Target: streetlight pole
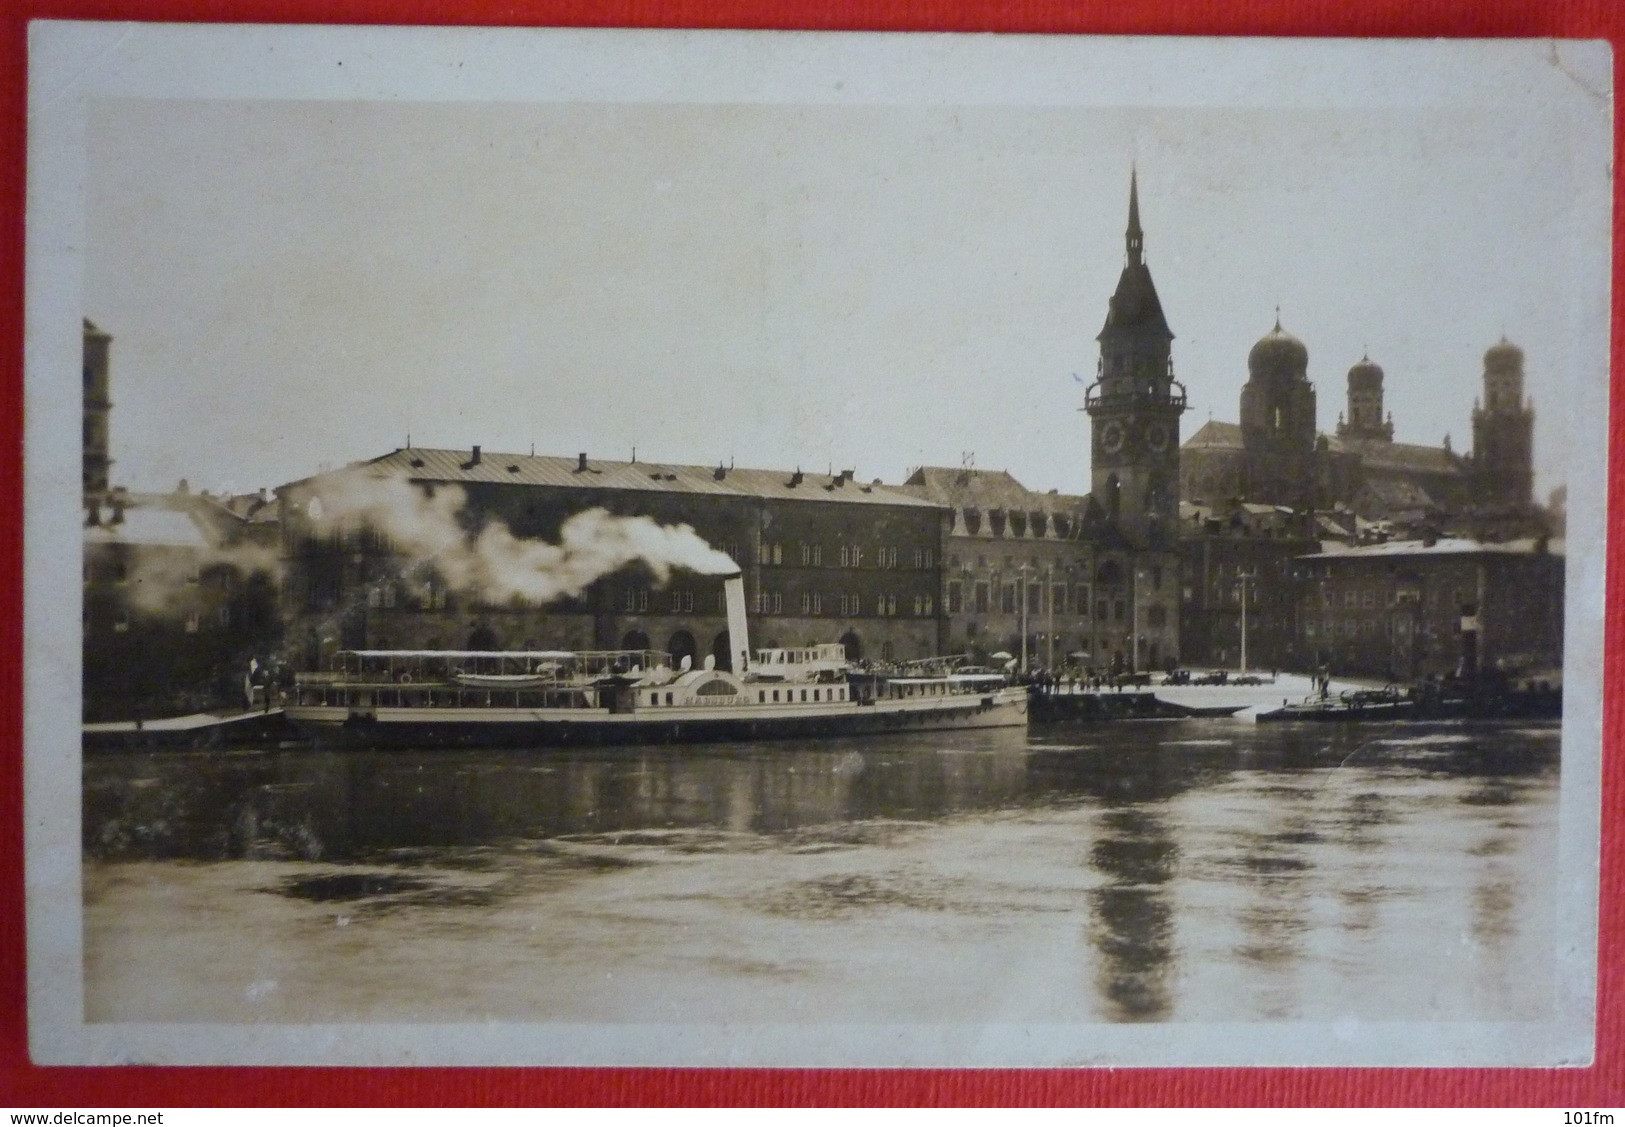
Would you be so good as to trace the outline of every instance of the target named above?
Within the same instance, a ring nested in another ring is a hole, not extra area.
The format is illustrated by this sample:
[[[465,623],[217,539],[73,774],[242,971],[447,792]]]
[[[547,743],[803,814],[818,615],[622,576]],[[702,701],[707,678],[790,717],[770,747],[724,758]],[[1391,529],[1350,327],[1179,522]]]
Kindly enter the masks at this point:
[[[1136,565],[1131,567],[1131,672],[1139,673],[1139,590],[1140,568]]]
[[[1051,671],[1055,670],[1054,647],[1054,629],[1053,625],[1054,605],[1053,563],[1046,566],[1047,614],[1046,621],[1047,653],[1046,668]]]
[[[1023,565],[1018,572],[1020,582],[1019,589],[1020,603],[1019,607],[1020,641],[1021,658],[1020,663],[1021,672],[1025,675],[1028,670],[1028,651],[1027,632],[1028,622],[1027,599],[1028,595],[1027,582],[1027,566]]]
[[[1248,670],[1247,644],[1248,624],[1247,612],[1248,594],[1248,581],[1257,578],[1254,572],[1243,572],[1238,569],[1238,578],[1241,602],[1240,629],[1240,672],[1245,675]]]

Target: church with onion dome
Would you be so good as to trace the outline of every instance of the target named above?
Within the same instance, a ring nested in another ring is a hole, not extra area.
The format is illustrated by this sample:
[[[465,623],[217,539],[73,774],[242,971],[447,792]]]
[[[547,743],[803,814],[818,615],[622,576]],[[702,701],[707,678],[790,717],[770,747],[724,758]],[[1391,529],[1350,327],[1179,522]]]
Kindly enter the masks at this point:
[[[1523,387],[1524,354],[1504,337],[1483,356],[1483,394],[1472,410],[1472,449],[1455,451],[1448,437],[1437,446],[1395,441],[1395,421],[1383,408],[1383,369],[1366,354],[1348,370],[1345,405],[1332,432],[1318,429],[1316,389],[1308,377],[1308,347],[1277,322],[1249,351],[1247,381],[1240,396],[1240,423],[1209,420],[1181,448],[1179,491],[1187,519],[1197,521],[1260,507],[1287,509],[1304,518],[1303,534],[1313,537],[1340,529],[1356,535],[1364,528],[1458,529],[1478,535],[1539,535],[1541,514],[1533,499],[1532,409]]]

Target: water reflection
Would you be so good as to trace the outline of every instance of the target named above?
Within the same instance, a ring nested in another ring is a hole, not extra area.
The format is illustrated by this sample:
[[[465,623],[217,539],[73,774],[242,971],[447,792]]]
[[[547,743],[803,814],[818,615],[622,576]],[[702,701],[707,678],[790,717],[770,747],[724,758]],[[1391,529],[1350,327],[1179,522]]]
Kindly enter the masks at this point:
[[[1092,914],[1089,938],[1100,954],[1099,990],[1111,1006],[1113,1020],[1157,1021],[1166,1017],[1171,1009],[1167,983],[1173,971],[1173,905],[1165,887],[1174,874],[1180,852],[1162,818],[1154,811],[1140,807],[1109,811],[1102,819],[1105,835],[1098,839],[1090,855],[1091,865],[1111,882],[1091,892]]]
[[[85,761],[83,843],[87,864],[87,966],[94,1012],[124,1018],[153,1017],[138,978],[165,979],[134,919],[147,917],[213,937],[221,949],[297,951],[301,970],[323,984],[302,1002],[316,1013],[376,1012],[348,998],[361,958],[401,963],[389,982],[443,983],[449,1017],[472,995],[491,1013],[600,1015],[622,1001],[594,976],[529,974],[540,933],[562,959],[592,956],[623,971],[657,974],[663,989],[730,1016],[750,1007],[817,1007],[837,1018],[956,1014],[989,987],[948,972],[965,961],[1013,979],[984,1003],[994,1011],[1125,1022],[1290,1018],[1321,1012],[1389,1017],[1538,1015],[1552,855],[1557,729],[1454,725],[1355,728],[1148,723],[1027,734],[999,731],[865,741],[547,752],[264,752],[107,755]],[[742,966],[754,982],[810,992],[791,999],[742,991],[725,975]],[[426,934],[463,944],[448,970],[445,949],[414,945]],[[323,948],[320,927],[344,928],[343,946]]]

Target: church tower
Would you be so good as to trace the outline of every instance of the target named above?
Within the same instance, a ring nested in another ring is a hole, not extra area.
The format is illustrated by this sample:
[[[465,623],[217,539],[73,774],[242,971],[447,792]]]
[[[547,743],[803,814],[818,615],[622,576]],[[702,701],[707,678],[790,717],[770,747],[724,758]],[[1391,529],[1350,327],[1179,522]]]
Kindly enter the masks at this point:
[[[1391,419],[1383,419],[1383,387],[1384,373],[1381,367],[1371,361],[1367,354],[1348,371],[1346,419],[1340,420],[1336,434],[1341,438],[1366,439],[1391,442],[1393,438],[1393,424]]]
[[[1473,433],[1472,479],[1475,504],[1527,506],[1531,503],[1533,484],[1532,455],[1533,408],[1524,399],[1524,353],[1504,337],[1484,354],[1483,403],[1475,403],[1472,419]]]
[[[1086,393],[1085,409],[1091,419],[1092,494],[1108,519],[1136,546],[1165,547],[1171,545],[1177,528],[1179,419],[1186,406],[1185,387],[1173,378],[1170,332],[1144,256],[1137,193],[1137,175],[1131,171],[1125,263],[1098,340],[1100,350],[1096,380]]]
[[[1255,344],[1248,355],[1249,377],[1241,392],[1240,421],[1245,457],[1243,499],[1253,502],[1289,506],[1302,512],[1314,503],[1316,428],[1316,392],[1307,375],[1308,351],[1300,340],[1282,328],[1278,316],[1274,328]]]

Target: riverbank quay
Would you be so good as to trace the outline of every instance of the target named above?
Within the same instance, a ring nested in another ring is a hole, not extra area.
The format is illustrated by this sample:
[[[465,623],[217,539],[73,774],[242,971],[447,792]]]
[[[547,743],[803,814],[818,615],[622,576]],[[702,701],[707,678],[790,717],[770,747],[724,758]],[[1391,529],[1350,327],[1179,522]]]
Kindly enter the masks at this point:
[[[200,713],[169,717],[82,724],[82,747],[85,752],[164,749],[195,750],[249,746],[278,746],[297,737],[280,707],[230,712]]]
[[[1301,674],[1279,673],[1255,683],[1228,681],[1221,684],[1159,684],[1147,687],[1087,689],[1067,686],[1032,693],[1031,716],[1034,723],[1075,723],[1136,719],[1249,718],[1255,714],[1295,700],[1302,700],[1317,691],[1313,677]],[[1358,691],[1375,687],[1375,682],[1333,679],[1326,690],[1334,698],[1346,691]]]

